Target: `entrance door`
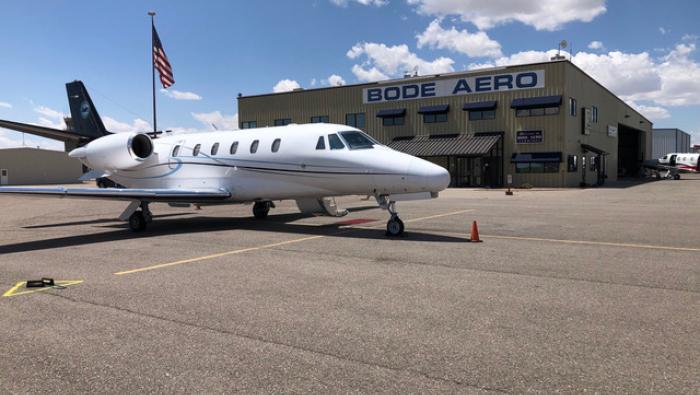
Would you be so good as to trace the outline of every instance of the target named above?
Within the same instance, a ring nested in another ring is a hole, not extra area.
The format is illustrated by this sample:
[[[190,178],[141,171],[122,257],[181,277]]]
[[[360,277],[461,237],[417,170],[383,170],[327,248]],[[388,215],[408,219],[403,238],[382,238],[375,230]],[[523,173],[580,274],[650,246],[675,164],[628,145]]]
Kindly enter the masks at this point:
[[[0,185],[7,185],[9,182],[9,177],[8,170],[6,169],[0,169]]]
[[[671,155],[670,160],[669,162],[670,166],[676,166],[677,162],[677,155]]]

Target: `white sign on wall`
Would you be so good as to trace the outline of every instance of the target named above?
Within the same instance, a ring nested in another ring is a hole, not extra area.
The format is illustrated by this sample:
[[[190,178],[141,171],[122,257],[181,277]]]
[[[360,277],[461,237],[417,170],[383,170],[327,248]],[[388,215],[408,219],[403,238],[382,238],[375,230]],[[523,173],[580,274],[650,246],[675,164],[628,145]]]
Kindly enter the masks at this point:
[[[618,129],[617,126],[609,125],[608,124],[607,131],[608,136],[613,137],[617,137],[618,133]]]
[[[445,80],[436,80],[428,82],[419,82],[396,85],[375,86],[363,89],[363,103],[367,104],[437,97],[455,96],[504,91],[541,88],[545,87],[545,70],[535,70],[522,72],[475,76]]]

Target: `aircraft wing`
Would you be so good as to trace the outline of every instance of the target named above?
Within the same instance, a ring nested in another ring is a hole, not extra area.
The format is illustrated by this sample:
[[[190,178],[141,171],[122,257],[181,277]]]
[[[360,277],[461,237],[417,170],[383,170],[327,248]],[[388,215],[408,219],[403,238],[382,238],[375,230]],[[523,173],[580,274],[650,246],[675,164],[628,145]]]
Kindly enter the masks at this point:
[[[4,120],[0,120],[0,128],[4,128],[21,132],[58,140],[65,142],[78,142],[81,140],[81,136],[69,131],[51,128],[35,125],[16,122]]]
[[[227,190],[221,189],[128,189],[107,188],[101,189],[97,188],[33,187],[0,187],[0,194],[10,194],[67,198],[84,199],[97,199],[112,200],[133,201],[137,200],[151,202],[183,202],[190,203],[199,202],[222,201],[231,197],[231,193]]]

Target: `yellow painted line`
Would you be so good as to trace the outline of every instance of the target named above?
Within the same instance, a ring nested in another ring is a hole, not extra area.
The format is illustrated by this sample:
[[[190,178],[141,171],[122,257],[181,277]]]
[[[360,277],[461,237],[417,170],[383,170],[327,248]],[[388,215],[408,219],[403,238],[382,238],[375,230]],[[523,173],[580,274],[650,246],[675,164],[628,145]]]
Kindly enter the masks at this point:
[[[253,247],[239,249],[203,256],[165,263],[112,273],[115,275],[124,275],[154,270],[180,265],[194,263],[221,257],[238,254],[265,249],[317,239],[327,237],[327,235],[319,235],[296,239]],[[403,222],[413,222],[466,213],[475,209],[468,209],[447,213],[411,219]],[[332,234],[336,235],[349,232],[355,229],[367,229],[367,228],[356,226],[349,226],[343,231]]]
[[[128,270],[114,273],[114,275],[123,275],[147,271],[159,269],[177,265],[187,264],[221,257],[231,255],[264,249],[306,241],[325,237],[327,236],[322,235],[314,236],[296,239],[275,243],[229,251],[210,255],[187,259],[144,267],[131,270]]]
[[[652,249],[677,251],[700,252],[700,248],[694,248],[676,247],[652,245],[627,243],[602,242],[594,241],[577,240],[555,239],[541,238],[525,237],[509,236],[487,235],[481,235],[482,238],[488,238],[512,240],[539,241],[561,243],[570,244],[593,245],[634,248],[647,249]]]
[[[63,281],[56,281],[55,286],[39,288],[34,289],[20,292],[17,292],[17,290],[26,285],[26,282],[20,282],[16,284],[9,290],[4,293],[1,297],[8,297],[24,295],[40,292],[46,291],[52,289],[61,288],[65,287],[79,284],[83,282],[83,280],[65,280]]]

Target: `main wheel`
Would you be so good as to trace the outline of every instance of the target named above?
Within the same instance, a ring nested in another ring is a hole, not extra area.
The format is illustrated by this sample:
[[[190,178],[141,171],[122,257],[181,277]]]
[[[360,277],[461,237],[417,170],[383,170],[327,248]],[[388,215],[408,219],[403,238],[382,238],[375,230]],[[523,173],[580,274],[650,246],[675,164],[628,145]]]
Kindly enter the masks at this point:
[[[395,217],[390,219],[387,223],[387,230],[386,234],[389,236],[394,236],[392,237],[400,236],[404,231],[404,225],[402,220],[397,217]]]
[[[680,174],[675,174],[673,177],[674,180],[680,180],[681,178]]]
[[[139,210],[133,213],[129,218],[129,226],[132,231],[137,232],[142,231],[146,228],[147,224],[146,218],[144,217],[143,212]]]
[[[258,219],[262,219],[266,218],[270,210],[271,204],[270,202],[256,202],[253,207],[253,211],[254,217]]]

